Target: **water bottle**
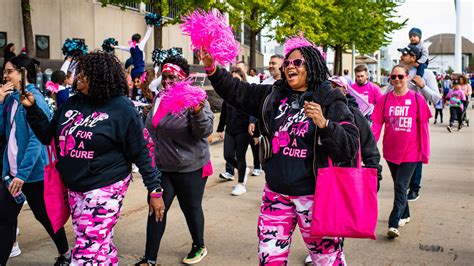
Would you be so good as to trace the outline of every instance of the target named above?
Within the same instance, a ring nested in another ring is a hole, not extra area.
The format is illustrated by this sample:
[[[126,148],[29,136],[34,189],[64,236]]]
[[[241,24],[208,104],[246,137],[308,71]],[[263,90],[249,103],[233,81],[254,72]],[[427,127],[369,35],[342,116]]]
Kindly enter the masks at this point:
[[[22,204],[26,201],[26,197],[23,192],[21,192],[16,195],[17,196],[13,195],[14,199],[17,204]],[[7,190],[9,186],[12,181],[12,178],[8,175],[6,175],[3,179],[4,183],[6,187]]]

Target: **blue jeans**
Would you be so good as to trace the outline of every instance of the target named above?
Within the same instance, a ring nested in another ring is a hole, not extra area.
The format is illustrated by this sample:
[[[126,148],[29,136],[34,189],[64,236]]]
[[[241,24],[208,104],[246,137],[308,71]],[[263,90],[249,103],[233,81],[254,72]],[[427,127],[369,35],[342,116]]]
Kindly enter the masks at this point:
[[[422,162],[418,162],[415,170],[412,177],[411,176],[410,187],[410,191],[414,191],[418,193],[421,187],[422,171]]]
[[[427,68],[428,64],[424,63],[420,64],[419,65],[417,68],[417,70],[416,75],[417,75],[421,77],[423,77],[424,73],[424,70]]]
[[[398,228],[398,223],[400,219],[410,217],[409,207],[407,197],[407,191],[412,176],[418,163],[414,162],[401,163],[400,165],[387,161],[394,183],[394,191],[395,193],[393,207],[389,217],[389,228]]]

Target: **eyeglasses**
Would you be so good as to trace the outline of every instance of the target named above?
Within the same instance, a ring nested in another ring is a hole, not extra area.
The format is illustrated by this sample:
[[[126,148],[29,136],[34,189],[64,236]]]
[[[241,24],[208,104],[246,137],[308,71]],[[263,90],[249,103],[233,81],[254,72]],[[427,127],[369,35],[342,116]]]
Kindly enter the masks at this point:
[[[406,75],[400,74],[394,75],[396,74],[392,74],[391,76],[390,74],[390,78],[391,80],[395,80],[397,79],[402,80],[404,79]]]
[[[304,63],[305,62],[304,58],[298,58],[296,59],[285,59],[282,64],[285,68],[289,66],[290,64],[296,67],[301,67]]]

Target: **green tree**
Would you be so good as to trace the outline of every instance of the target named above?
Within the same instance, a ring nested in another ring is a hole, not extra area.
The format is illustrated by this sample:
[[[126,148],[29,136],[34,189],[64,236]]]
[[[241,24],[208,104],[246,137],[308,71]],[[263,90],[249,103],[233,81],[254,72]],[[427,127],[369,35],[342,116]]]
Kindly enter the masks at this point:
[[[250,37],[250,61],[248,62],[250,67],[256,67],[256,51],[257,37],[264,27],[270,26],[272,22],[280,19],[287,9],[288,6],[291,1],[287,0],[226,0],[227,4],[224,9],[230,13],[230,20],[234,27],[234,28],[238,28],[242,22],[249,27],[250,31],[249,33]]]
[[[310,40],[325,47],[330,47],[335,51],[334,66],[334,75],[341,75],[342,71],[342,55],[344,51],[352,48],[353,42],[357,50],[362,54],[374,52],[384,45],[388,44],[391,40],[390,34],[406,25],[406,20],[399,22],[392,20],[398,17],[394,15],[396,8],[399,4],[391,0],[318,0],[311,3],[296,3],[292,6],[297,10],[302,10],[309,15],[299,16],[295,16],[295,22],[279,24],[276,30],[276,37],[280,40],[289,35],[296,34],[299,30],[304,31],[306,37]]]

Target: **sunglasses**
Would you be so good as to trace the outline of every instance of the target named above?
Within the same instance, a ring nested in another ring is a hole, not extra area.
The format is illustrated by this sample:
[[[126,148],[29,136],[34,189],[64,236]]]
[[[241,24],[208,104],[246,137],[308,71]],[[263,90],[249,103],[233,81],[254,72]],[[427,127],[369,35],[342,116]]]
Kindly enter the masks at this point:
[[[391,80],[395,80],[397,79],[402,80],[404,79],[406,75],[400,74],[394,75],[396,74],[392,74],[391,76],[390,74],[390,78]]]
[[[286,59],[284,60],[282,65],[286,68],[287,67],[291,64],[292,65],[296,67],[301,67],[304,63],[305,62],[304,58],[296,58],[298,59],[289,60],[291,59]]]

